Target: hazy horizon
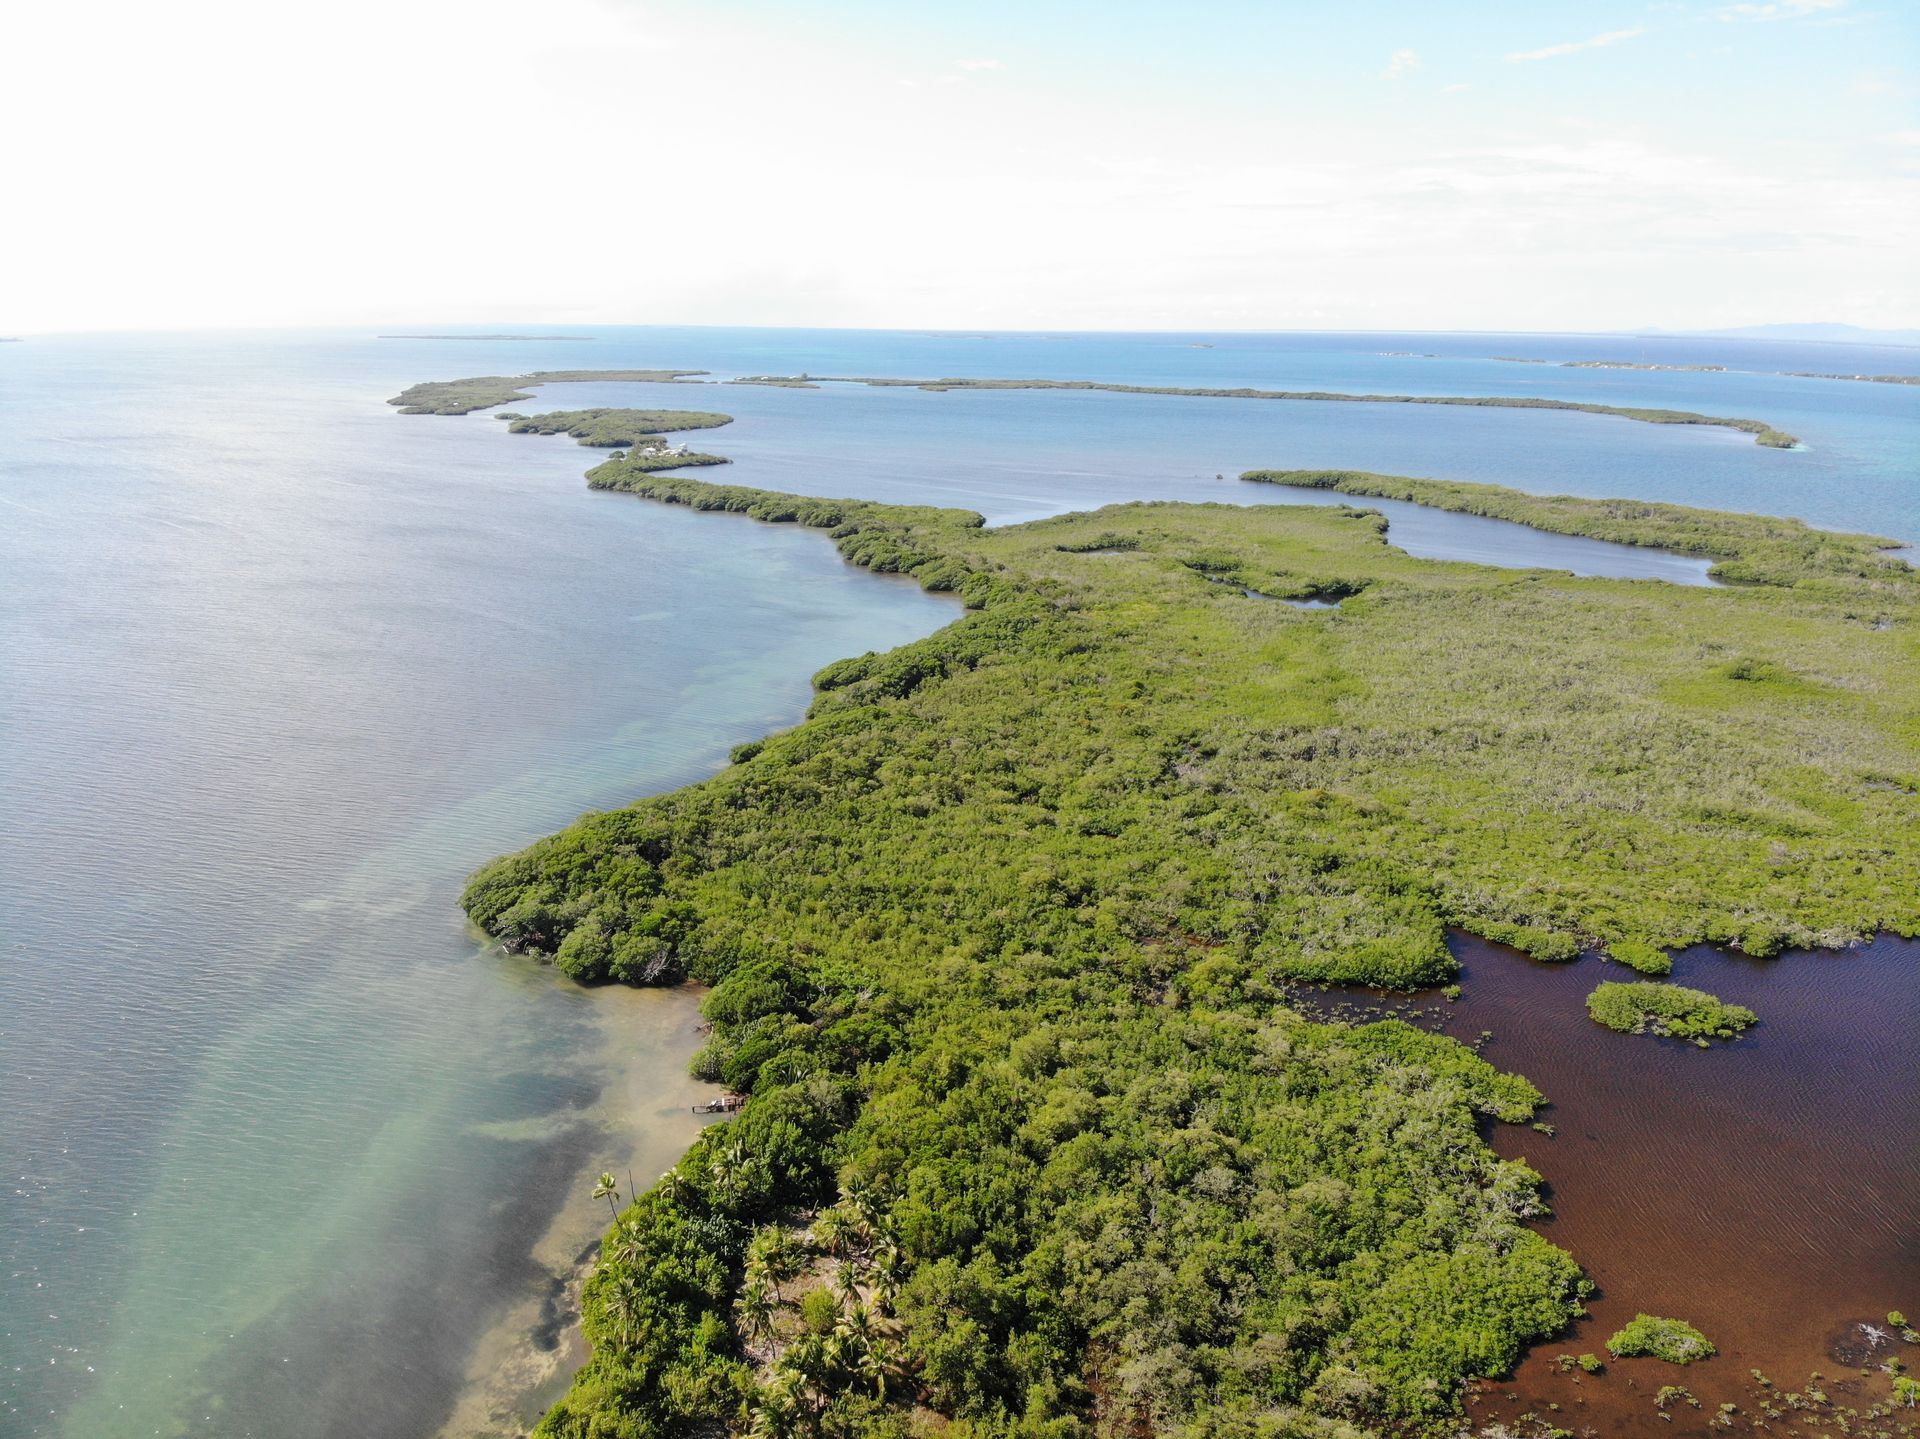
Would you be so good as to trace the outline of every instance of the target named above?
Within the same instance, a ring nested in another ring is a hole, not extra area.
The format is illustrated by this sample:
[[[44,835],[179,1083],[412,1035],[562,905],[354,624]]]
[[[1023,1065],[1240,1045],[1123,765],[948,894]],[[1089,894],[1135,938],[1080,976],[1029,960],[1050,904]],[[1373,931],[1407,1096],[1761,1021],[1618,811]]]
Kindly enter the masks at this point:
[[[1913,238],[1920,223],[1920,13],[1861,0],[1670,0],[1541,7],[1496,0],[1463,10],[1381,0],[1365,16],[1230,0],[1174,12],[1143,4],[927,9],[838,0],[797,10],[758,0],[711,8],[677,0],[555,0],[534,25],[504,0],[347,1],[319,12],[212,0],[162,11],[117,0],[78,0],[20,15],[0,56],[0,119],[34,141],[15,158],[13,222],[0,235],[0,335],[124,329],[635,323],[896,329],[1574,331],[1719,330],[1798,316],[1871,327],[1920,328]]]

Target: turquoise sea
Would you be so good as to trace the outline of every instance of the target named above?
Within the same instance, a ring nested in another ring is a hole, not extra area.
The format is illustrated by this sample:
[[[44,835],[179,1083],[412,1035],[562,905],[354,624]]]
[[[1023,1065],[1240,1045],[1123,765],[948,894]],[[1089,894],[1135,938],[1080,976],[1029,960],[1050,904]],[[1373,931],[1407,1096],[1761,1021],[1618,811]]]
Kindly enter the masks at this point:
[[[842,565],[821,536],[588,492],[580,477],[595,455],[562,439],[510,436],[494,418],[400,417],[384,400],[416,380],[553,368],[686,367],[715,372],[1079,378],[1148,384],[1544,396],[1765,418],[1806,441],[1784,453],[1732,433],[1553,412],[1231,401],[1081,393],[557,385],[523,411],[630,402],[725,410],[738,420],[700,442],[736,462],[715,478],[770,488],[971,506],[998,523],[1139,497],[1279,504],[1316,498],[1233,480],[1248,467],[1336,466],[1763,511],[1920,542],[1920,389],[1783,376],[1782,370],[1920,373],[1920,351],[1739,341],[1531,335],[989,335],[587,327],[588,341],[379,340],[370,332],[36,337],[0,350],[0,1435],[109,1439],[132,1435],[407,1436],[512,1432],[566,1373],[565,1280],[606,1214],[587,1189],[603,1167],[646,1184],[692,1135],[695,995],[585,992],[473,942],[456,906],[466,872],[578,814],[710,774],[733,744],[799,718],[818,666],[932,631],[957,613],[951,601]],[[1416,552],[1699,582],[1698,563],[1397,507],[1390,535]],[[1726,365],[1725,373],[1570,369],[1494,357]]]

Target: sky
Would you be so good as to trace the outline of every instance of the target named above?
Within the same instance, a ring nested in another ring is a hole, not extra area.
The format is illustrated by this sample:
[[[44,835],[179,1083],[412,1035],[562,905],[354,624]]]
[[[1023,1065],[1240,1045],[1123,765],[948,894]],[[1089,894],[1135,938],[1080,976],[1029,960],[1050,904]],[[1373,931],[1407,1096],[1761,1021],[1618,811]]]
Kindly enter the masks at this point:
[[[41,0],[12,7],[0,51],[0,132],[10,136],[0,217],[0,333],[191,327],[670,324],[1062,329],[1639,329],[1830,321],[1877,327],[1920,327],[1920,3],[1915,0],[1565,0],[1109,3],[881,0],[352,0],[285,6],[250,0]]]

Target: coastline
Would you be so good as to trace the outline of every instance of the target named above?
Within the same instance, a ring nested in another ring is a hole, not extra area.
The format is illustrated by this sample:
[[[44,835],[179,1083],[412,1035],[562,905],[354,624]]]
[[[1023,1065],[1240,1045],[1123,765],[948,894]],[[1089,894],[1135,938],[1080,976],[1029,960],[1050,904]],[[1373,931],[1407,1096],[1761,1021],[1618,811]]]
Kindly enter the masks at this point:
[[[703,1042],[696,1028],[705,988],[691,983],[668,987],[605,986],[590,995],[600,1026],[599,1066],[608,1077],[595,1104],[575,1121],[601,1131],[601,1142],[567,1179],[562,1203],[529,1255],[546,1277],[542,1291],[517,1301],[475,1340],[464,1386],[434,1439],[521,1439],[561,1395],[589,1354],[581,1326],[581,1289],[595,1265],[606,1226],[605,1201],[590,1198],[596,1174],[614,1172],[626,1197],[629,1175],[644,1188],[683,1155],[711,1119],[691,1110],[718,1092],[717,1087],[691,1077],[687,1065]]]
[[[617,459],[595,471],[590,481],[595,487],[624,490],[658,500],[691,504],[694,508],[742,511],[765,521],[798,521],[809,526],[833,528],[848,559],[877,570],[910,573],[930,588],[955,588],[985,603],[986,590],[974,582],[984,577],[978,567],[966,562],[943,580],[939,567],[954,560],[902,533],[887,541],[888,553],[878,558],[855,534],[864,524],[893,512],[904,515],[915,512],[864,501],[824,501],[734,487],[716,486],[678,476],[652,476],[636,469],[624,470]],[[955,512],[945,512],[943,522],[969,528],[968,521]],[[1524,944],[1526,936],[1510,932],[1496,937]],[[742,746],[747,753],[741,762],[749,762],[761,745]],[[1208,565],[1198,565],[1202,579],[1211,578]],[[918,511],[920,516],[941,516],[942,512]],[[1084,547],[1062,545],[1057,548],[1070,552]],[[1063,517],[1066,521],[1090,519],[1083,515]],[[1540,958],[1564,958],[1558,953]],[[1775,577],[1774,584],[1791,584]],[[830,687],[823,675],[822,690]],[[1643,538],[1628,543],[1649,543]]]

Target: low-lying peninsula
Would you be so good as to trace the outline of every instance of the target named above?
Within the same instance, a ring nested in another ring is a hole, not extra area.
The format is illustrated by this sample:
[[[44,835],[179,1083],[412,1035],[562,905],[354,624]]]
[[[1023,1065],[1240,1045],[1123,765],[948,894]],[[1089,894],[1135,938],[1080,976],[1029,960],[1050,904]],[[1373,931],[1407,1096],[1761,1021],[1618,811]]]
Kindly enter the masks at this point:
[[[965,613],[930,639],[828,666],[804,724],[739,749],[714,779],[581,822],[476,874],[464,904],[486,932],[585,981],[707,982],[713,1034],[698,1066],[748,1099],[619,1216],[584,1299],[592,1357],[539,1432],[574,1439],[728,1431],[898,1435],[950,1419],[977,1435],[1237,1434],[1339,1439],[1380,1431],[1453,1432],[1465,1383],[1499,1373],[1577,1314],[1587,1288],[1576,1263],[1527,1225],[1544,1211],[1536,1174],[1494,1155],[1479,1126],[1530,1118],[1541,1096],[1456,1042],[1401,1023],[1317,1023],[1294,1004],[1299,984],[1429,985],[1454,974],[1445,931],[1459,925],[1555,960],[1598,947],[1839,945],[1882,928],[1920,934],[1920,581],[1898,561],[1805,570],[1742,516],[1715,529],[1754,584],[1712,590],[1415,560],[1388,545],[1383,518],[1362,508],[1140,504],[991,530],[973,513],[716,486],[616,457],[591,472],[595,488],[825,531],[849,561],[957,596]],[[1612,537],[1620,518],[1602,502],[1557,500],[1559,518]],[[1345,597],[1310,611],[1246,595]]]
[[[1757,444],[1771,448],[1792,448],[1799,440],[1761,420],[1711,416],[1680,410],[1618,406],[1539,397],[1383,395],[1325,391],[1288,391],[1251,388],[1213,388],[1139,385],[1076,380],[950,378],[916,379],[852,376],[821,376],[813,380],[887,387],[911,387],[933,392],[957,390],[1083,390],[1128,394],[1285,401],[1456,406],[1571,411],[1617,417],[1653,424],[1706,426],[1731,429],[1753,435]]]
[[[1539,397],[1419,396],[1316,391],[1287,391],[1250,388],[1205,388],[1138,385],[1079,380],[952,378],[922,379],[854,376],[764,375],[744,377],[730,383],[814,389],[824,382],[914,388],[932,392],[959,390],[1047,390],[1098,391],[1125,394],[1277,401],[1425,405],[1569,411],[1624,418],[1644,423],[1725,428],[1749,434],[1763,447],[1786,449],[1798,444],[1797,438],[1758,419],[1713,416],[1678,410],[1616,406]],[[407,414],[461,414],[530,398],[525,388],[552,383],[607,381],[680,382],[706,375],[700,370],[611,370],[607,371],[543,371],[515,377],[483,377],[417,384],[390,401]]]
[[[518,376],[481,376],[443,382],[423,382],[412,386],[388,402],[407,415],[461,415],[534,398],[530,389],[549,384],[607,382],[679,383],[707,373],[699,370],[632,370],[572,370],[540,371]]]

